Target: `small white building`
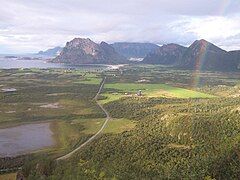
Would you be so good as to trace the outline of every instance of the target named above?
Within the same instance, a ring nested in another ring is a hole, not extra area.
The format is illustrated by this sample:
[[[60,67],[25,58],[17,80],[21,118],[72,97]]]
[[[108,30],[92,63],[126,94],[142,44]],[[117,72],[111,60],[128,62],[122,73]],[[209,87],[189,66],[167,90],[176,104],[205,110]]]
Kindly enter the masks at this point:
[[[137,93],[137,96],[142,96],[142,91],[140,89]]]

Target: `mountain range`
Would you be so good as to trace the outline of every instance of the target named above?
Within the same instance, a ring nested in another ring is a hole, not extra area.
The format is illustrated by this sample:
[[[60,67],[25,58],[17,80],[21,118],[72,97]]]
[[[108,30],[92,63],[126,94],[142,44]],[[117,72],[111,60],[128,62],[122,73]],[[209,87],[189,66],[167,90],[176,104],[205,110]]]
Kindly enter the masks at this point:
[[[188,69],[210,70],[221,71],[234,71],[239,70],[240,58],[240,51],[226,51],[207,41],[202,39],[203,40],[197,40],[187,48],[176,44],[171,44],[163,45],[153,52],[149,53],[144,59],[141,63],[150,64],[170,65],[177,68]]]
[[[238,71],[240,68],[240,51],[226,51],[209,42],[205,40],[197,40],[192,43],[189,47],[185,47],[177,44],[173,44],[173,43],[161,46],[149,43],[119,43],[107,44],[106,42],[102,42],[98,44],[89,39],[80,38],[76,38],[71,41],[66,43],[66,46],[62,50],[60,54],[51,61],[54,62],[74,64],[128,64],[132,62],[127,59],[134,58],[139,58],[144,57],[143,61],[138,62],[144,64],[154,64],[165,65],[181,69],[196,69],[200,70],[221,71]],[[48,51],[51,52],[56,49],[61,47],[58,47]]]
[[[160,47],[158,47],[155,51],[148,53],[144,59],[143,59],[142,63],[151,64],[156,64],[169,65],[173,65],[177,64],[181,60],[183,55],[187,48],[177,44],[175,44],[171,43],[173,44],[164,45]]]

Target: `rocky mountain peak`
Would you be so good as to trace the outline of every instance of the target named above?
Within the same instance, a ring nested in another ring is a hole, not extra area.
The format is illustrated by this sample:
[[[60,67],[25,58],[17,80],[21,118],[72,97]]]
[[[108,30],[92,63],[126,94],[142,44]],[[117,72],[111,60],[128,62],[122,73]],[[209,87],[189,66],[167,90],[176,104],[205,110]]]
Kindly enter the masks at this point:
[[[197,40],[188,48],[190,49],[201,52],[205,51],[209,51],[213,53],[226,53],[226,51],[209,42],[203,39],[199,40]]]
[[[144,58],[143,62],[146,63],[146,62],[151,64],[160,63],[165,65],[172,64],[176,64],[180,60],[184,53],[186,49],[187,48],[180,45],[171,43],[172,44],[167,44],[160,47],[154,51],[150,53]]]
[[[103,41],[99,44],[102,46],[111,46],[109,44]]]
[[[76,38],[71,41],[66,43],[66,45],[63,49],[60,55],[53,59],[53,62],[57,62],[75,64],[116,64],[125,63],[128,61],[127,60],[116,52],[110,45],[105,42],[101,42],[100,44],[94,43],[91,39],[87,38]]]
[[[71,47],[78,47],[91,46],[98,45],[90,39],[88,38],[74,38],[76,39],[71,40],[73,41],[67,42],[66,46]]]

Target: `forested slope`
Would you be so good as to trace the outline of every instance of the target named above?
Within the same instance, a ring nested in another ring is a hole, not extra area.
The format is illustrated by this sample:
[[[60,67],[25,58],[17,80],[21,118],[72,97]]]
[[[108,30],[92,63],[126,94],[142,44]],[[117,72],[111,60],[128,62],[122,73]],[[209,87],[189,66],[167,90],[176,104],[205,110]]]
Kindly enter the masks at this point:
[[[240,98],[200,99],[174,99],[156,98],[152,99],[144,98],[125,98],[106,104],[105,106],[113,117],[131,119],[138,122],[135,129],[118,134],[110,134],[102,136],[66,163],[67,162],[63,162],[54,167],[54,171],[51,172],[50,177],[55,178],[65,179],[73,177],[83,177],[87,179],[93,178],[100,179],[104,177],[122,179],[153,179],[160,177],[163,179],[177,179],[181,178],[194,179],[214,178],[219,179],[238,179],[240,172],[240,159],[239,155],[240,143],[240,112],[239,108]]]

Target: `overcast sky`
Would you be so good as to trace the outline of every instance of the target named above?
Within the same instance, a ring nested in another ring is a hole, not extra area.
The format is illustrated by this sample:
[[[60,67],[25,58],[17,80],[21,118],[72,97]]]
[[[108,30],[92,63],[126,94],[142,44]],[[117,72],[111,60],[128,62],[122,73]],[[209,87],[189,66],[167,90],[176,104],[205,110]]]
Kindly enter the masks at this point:
[[[139,42],[151,42],[159,44],[178,43],[187,46],[197,39],[206,39],[227,50],[236,49],[240,49],[240,0],[126,0],[128,1],[120,0],[0,0],[0,53],[26,53],[35,52],[57,46],[64,46],[66,42],[76,37],[88,37],[97,42],[104,41],[109,43],[122,41]]]

